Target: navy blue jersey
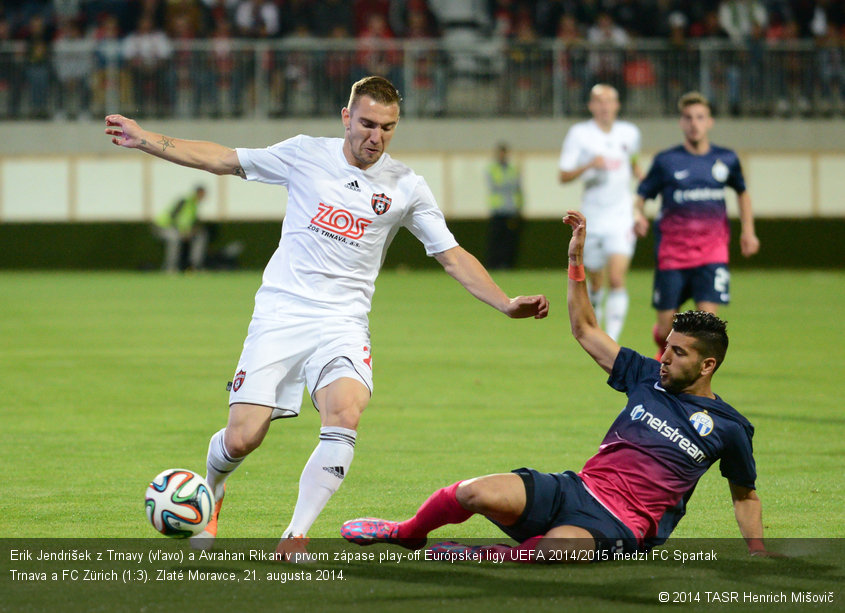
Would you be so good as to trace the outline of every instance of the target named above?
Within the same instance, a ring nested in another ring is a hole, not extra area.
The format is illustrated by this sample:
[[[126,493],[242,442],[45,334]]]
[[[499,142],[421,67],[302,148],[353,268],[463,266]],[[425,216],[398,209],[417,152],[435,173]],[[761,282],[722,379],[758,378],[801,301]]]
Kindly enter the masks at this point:
[[[729,226],[725,199],[726,187],[730,187],[740,194],[747,191],[739,159],[736,153],[729,149],[712,145],[706,154],[695,155],[680,145],[661,152],[656,156],[648,173],[638,187],[637,194],[647,200],[661,196],[661,207],[655,226],[657,265],[660,270],[691,268],[709,264],[728,262]]]
[[[656,544],[655,539],[665,540],[683,515],[685,503],[701,476],[719,459],[721,474],[733,484],[755,488],[756,468],[752,453],[753,426],[737,411],[718,397],[714,399],[686,394],[670,394],[661,388],[659,382],[659,362],[622,347],[614,365],[607,384],[628,395],[627,405],[611,426],[596,455],[589,459],[579,474],[590,491],[641,540]]]

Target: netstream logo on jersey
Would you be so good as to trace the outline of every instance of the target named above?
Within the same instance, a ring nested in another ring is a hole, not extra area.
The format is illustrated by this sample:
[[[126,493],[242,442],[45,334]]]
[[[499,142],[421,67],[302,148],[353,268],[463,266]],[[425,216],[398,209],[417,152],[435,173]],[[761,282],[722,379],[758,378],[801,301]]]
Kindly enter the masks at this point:
[[[724,188],[713,188],[705,187],[686,190],[675,190],[673,193],[673,198],[676,203],[681,204],[688,202],[717,201],[724,201],[726,192]]]
[[[645,409],[641,404],[634,407],[630,414],[632,421],[645,423],[649,427],[679,447],[679,449],[691,457],[695,462],[700,463],[704,462],[707,458],[703,451],[699,448],[689,439],[682,434],[677,428],[672,426],[664,420],[656,417]]]
[[[315,226],[335,234],[355,240],[361,239],[367,226],[371,224],[372,220],[355,216],[351,213],[342,208],[329,205],[320,202],[318,205],[318,213],[312,218],[311,223]]]

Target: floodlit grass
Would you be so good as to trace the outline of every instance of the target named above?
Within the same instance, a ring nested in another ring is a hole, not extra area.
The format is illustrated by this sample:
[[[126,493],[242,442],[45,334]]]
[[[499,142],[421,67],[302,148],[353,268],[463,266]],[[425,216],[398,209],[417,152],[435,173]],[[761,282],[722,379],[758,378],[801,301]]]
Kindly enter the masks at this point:
[[[4,405],[0,415],[0,457],[6,478],[0,505],[0,538],[134,538],[155,536],[144,516],[143,494],[148,481],[166,467],[186,467],[203,473],[208,436],[226,424],[227,391],[248,323],[259,273],[181,275],[112,273],[0,273],[0,363]],[[578,470],[596,447],[626,399],[605,385],[606,376],[570,337],[561,271],[498,273],[496,279],[510,295],[544,292],[553,303],[549,319],[512,321],[473,299],[444,273],[385,271],[378,280],[371,320],[376,390],[361,425],[355,459],[346,481],[312,529],[311,537],[334,538],[343,520],[364,515],[407,517],[433,490],[460,479],[527,465],[545,471]],[[732,340],[727,359],[715,379],[714,390],[751,420],[768,538],[842,538],[844,419],[839,401],[845,364],[845,274],[834,272],[747,272],[733,274],[733,305],[722,311]],[[346,582],[290,584],[267,603],[304,609],[318,586],[327,611],[366,602],[369,608],[391,610],[435,607],[534,610],[547,608],[644,610],[657,605],[655,586],[672,576],[672,568],[609,565],[572,569],[527,567],[439,566],[430,564],[383,566],[352,565]],[[300,418],[274,422],[265,442],[230,479],[220,531],[221,537],[277,539],[291,516],[300,470],[317,442],[319,418],[306,399]],[[727,485],[715,466],[701,481],[676,538],[737,537]],[[650,273],[635,270],[630,279],[631,308],[622,343],[651,355]],[[755,560],[773,590],[790,576],[793,582],[812,576],[821,590],[830,572],[799,561]],[[727,567],[688,578],[713,590],[740,586],[748,561],[740,551]],[[504,538],[492,524],[474,517],[463,525],[441,528],[433,538]]]

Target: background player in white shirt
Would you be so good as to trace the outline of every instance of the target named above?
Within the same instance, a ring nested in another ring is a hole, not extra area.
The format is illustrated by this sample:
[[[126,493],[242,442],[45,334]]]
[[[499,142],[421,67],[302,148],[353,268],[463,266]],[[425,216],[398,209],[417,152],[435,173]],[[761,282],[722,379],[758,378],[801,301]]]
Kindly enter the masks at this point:
[[[642,178],[636,158],[640,148],[640,131],[634,124],[616,119],[620,106],[618,92],[611,85],[597,84],[591,90],[588,107],[594,119],[575,124],[569,130],[563,143],[559,164],[559,179],[562,184],[581,178],[584,182],[581,210],[587,218],[590,230],[586,240],[584,259],[591,302],[600,322],[604,319],[604,327],[609,336],[618,341],[627,312],[629,300],[625,284],[625,279],[635,247],[635,242],[631,177]],[[606,303],[602,309],[605,296],[605,270],[608,288]]]
[[[204,533],[193,539],[193,546],[210,547],[217,533],[217,522],[227,477],[262,441],[273,418],[298,416],[305,384],[321,417],[320,442],[303,469],[296,508],[277,550],[277,558],[300,560],[305,553],[306,534],[333,493],[338,489],[351,464],[358,424],[372,392],[372,366],[367,317],[376,277],[390,242],[401,225],[409,229],[448,273],[477,298],[513,318],[544,318],[549,310],[545,295],[510,298],[496,285],[479,261],[456,243],[424,179],[385,153],[399,119],[400,95],[387,79],[369,76],[353,85],[348,107],[341,110],[344,138],[316,138],[300,135],[264,149],[233,149],[210,142],[181,140],[143,130],[135,121],[116,114],[106,116],[106,131],[116,145],[133,148],[179,164],[212,172],[283,185],[288,188],[289,198],[279,246],[266,267],[244,347],[230,391],[230,409],[227,427],[210,438],[206,476],[217,500],[214,517]]]

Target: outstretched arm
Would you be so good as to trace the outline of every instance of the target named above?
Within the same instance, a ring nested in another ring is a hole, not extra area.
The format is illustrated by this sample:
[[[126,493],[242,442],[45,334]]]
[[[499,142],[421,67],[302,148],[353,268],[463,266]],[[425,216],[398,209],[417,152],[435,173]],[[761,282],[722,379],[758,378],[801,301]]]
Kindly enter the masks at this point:
[[[207,171],[218,175],[229,174],[245,177],[244,173],[235,150],[212,142],[177,139],[144,130],[133,120],[117,114],[106,116],[106,134],[112,136],[112,142],[119,146],[138,149],[155,156],[174,163]]]
[[[538,320],[547,316],[550,304],[544,295],[528,296],[520,296],[511,299],[497,286],[481,263],[472,255],[458,245],[434,256],[448,274],[454,278],[475,297],[512,318],[522,318],[533,317]]]
[[[586,233],[586,220],[583,214],[575,211],[569,211],[562,221],[572,227],[573,233],[569,246],[568,283],[568,305],[571,328],[574,337],[585,350],[606,372],[610,373],[620,349],[619,345],[599,327],[588,295],[583,265],[583,251]]]
[[[756,555],[777,557],[778,555],[766,551],[763,541],[762,504],[754,489],[741,486],[729,482],[730,490],[737,522],[741,533],[747,544],[750,555]]]

